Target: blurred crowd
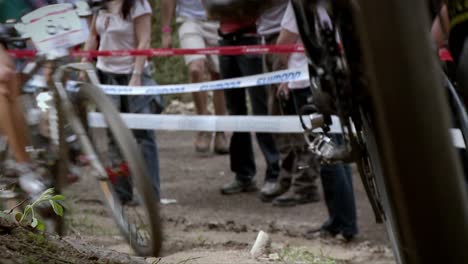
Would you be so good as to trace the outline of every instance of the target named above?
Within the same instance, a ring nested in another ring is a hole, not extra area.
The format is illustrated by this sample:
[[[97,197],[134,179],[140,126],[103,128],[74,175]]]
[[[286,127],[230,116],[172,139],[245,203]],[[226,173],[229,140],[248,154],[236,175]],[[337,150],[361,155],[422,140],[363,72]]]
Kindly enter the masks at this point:
[[[195,134],[194,146],[195,152],[206,153],[212,150],[216,153],[229,155],[232,180],[220,188],[221,195],[234,195],[245,192],[258,192],[259,199],[274,206],[286,207],[325,201],[330,216],[319,229],[308,231],[307,237],[340,235],[348,242],[358,234],[351,168],[347,165],[321,165],[317,158],[309,152],[302,134],[284,134],[254,133],[266,164],[264,178],[256,179],[257,169],[252,134],[247,132],[235,132],[231,134],[220,131],[214,133],[202,131]],[[172,39],[176,30],[180,47],[193,49],[218,46],[273,44],[302,44],[293,10],[289,0],[273,0],[274,5],[257,16],[245,18],[222,17],[216,21],[208,17],[202,0],[167,0],[155,1],[155,5],[161,4],[161,14],[154,14],[149,0],[114,0],[106,3],[106,7],[87,21],[89,37],[84,46],[84,50],[118,50],[150,48],[152,31],[161,34],[161,48],[171,48],[176,41]],[[298,115],[298,109],[309,102],[311,95],[311,85],[309,81],[297,81],[276,85],[214,91],[211,98],[207,92],[192,93],[197,115]],[[283,54],[223,56],[209,55],[188,55],[184,58],[191,83],[247,76],[285,69],[297,69],[307,65],[308,59],[304,53]],[[146,56],[122,56],[118,57],[98,57],[95,62],[100,82],[104,84],[142,86],[155,84],[151,72],[152,66]],[[36,182],[38,189],[30,191],[38,193],[42,188],[24,146],[18,127],[22,127],[21,120],[15,117],[16,104],[2,96],[15,86],[1,82],[0,90],[0,117],[9,141],[14,147],[18,167],[24,183]],[[161,96],[142,95],[138,96],[111,96],[120,113],[161,113],[164,104]],[[136,130],[134,134],[145,158],[153,187],[159,194],[160,184],[158,151],[154,131]],[[17,19],[28,10],[50,4],[76,1],[7,1],[1,0],[0,18],[2,22],[12,18]],[[126,203],[138,203],[132,196],[131,182],[127,178],[117,181],[120,199]],[[151,17],[156,15],[161,17],[162,26],[154,31]],[[213,100],[214,114],[208,110],[209,98]],[[322,184],[323,196],[319,193],[318,178]],[[340,135],[333,135],[338,143],[342,140]],[[0,70],[0,80],[2,80],[4,72]],[[93,58],[82,58],[83,63]]]
[[[308,231],[307,237],[340,235],[348,242],[358,234],[351,168],[347,165],[321,165],[317,158],[309,152],[302,134],[282,134],[254,133],[266,164],[266,169],[263,179],[254,179],[257,173],[253,148],[252,134],[245,132],[234,132],[228,141],[225,133],[219,132],[214,135],[214,151],[219,154],[228,153],[233,180],[220,188],[221,195],[233,195],[245,192],[258,192],[259,199],[274,206],[286,207],[318,202],[321,200],[317,180],[321,178],[324,200],[328,209],[329,217],[320,228]],[[256,45],[263,44],[301,44],[300,35],[290,0],[273,0],[273,6],[256,17],[248,17],[243,19],[222,16],[215,22],[207,16],[202,0],[162,0],[162,26],[160,30],[162,35],[162,48],[172,47],[172,25],[175,18],[181,48],[202,48],[214,46]],[[213,103],[216,115],[223,115],[226,111],[230,115],[297,115],[299,109],[309,101],[311,96],[310,81],[300,81],[268,86],[259,86],[242,89],[234,89],[214,92]],[[293,53],[292,54],[246,55],[233,56],[197,55],[184,56],[191,82],[208,81],[207,76],[213,80],[239,77],[286,69],[296,69],[306,66],[308,62],[305,53]],[[199,152],[208,152],[213,138],[212,132],[199,132],[195,138],[195,150]],[[206,92],[192,94],[197,114],[210,114],[207,109],[208,97]],[[337,142],[341,141],[340,135],[334,135]]]

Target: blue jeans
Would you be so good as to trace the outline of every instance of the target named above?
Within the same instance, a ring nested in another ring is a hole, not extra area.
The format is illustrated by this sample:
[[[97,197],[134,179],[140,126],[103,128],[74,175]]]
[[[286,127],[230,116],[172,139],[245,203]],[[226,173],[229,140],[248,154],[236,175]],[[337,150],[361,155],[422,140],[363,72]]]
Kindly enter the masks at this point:
[[[321,169],[321,178],[326,204],[329,214],[329,218],[322,226],[322,228],[334,234],[342,233],[343,235],[352,236],[358,234],[355,200],[353,188],[351,167],[348,165],[337,164],[335,165],[323,165]],[[339,144],[341,144],[343,140],[341,135],[333,135],[332,139]]]
[[[151,183],[159,198],[160,190],[159,162],[158,151],[155,136],[155,132],[152,130],[133,130],[133,133],[145,159]],[[162,109],[162,99],[157,96],[111,96],[118,109],[123,113],[139,113],[148,114],[160,112]],[[130,75],[122,74],[116,74],[98,71],[98,74],[101,84],[122,85],[128,85],[131,77]],[[128,182],[121,182],[122,193],[130,194],[123,198],[126,200],[131,199],[131,184]],[[147,73],[142,75],[142,85],[153,85],[155,83]]]

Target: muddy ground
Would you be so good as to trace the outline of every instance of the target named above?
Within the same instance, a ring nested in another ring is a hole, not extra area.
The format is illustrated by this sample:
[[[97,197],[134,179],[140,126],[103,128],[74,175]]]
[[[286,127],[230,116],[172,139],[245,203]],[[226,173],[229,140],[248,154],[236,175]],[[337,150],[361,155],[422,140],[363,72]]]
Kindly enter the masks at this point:
[[[356,240],[347,244],[338,238],[306,240],[303,236],[306,230],[319,227],[326,218],[327,214],[323,201],[289,208],[279,208],[261,202],[254,193],[231,196],[220,196],[219,188],[233,177],[229,169],[228,156],[194,153],[192,132],[158,132],[162,185],[162,198],[176,200],[176,203],[161,206],[165,228],[165,238],[162,259],[151,258],[147,259],[132,257],[133,253],[120,236],[111,219],[103,207],[93,181],[84,179],[69,188],[67,198],[71,205],[72,213],[67,216],[68,230],[66,237],[58,243],[61,247],[56,252],[66,249],[75,252],[76,258],[64,263],[113,262],[133,263],[186,264],[215,264],[296,263],[331,263],[329,262],[300,262],[299,259],[312,255],[326,259],[331,258],[341,263],[394,263],[392,255],[383,225],[375,224],[371,210],[359,179],[355,176],[355,185],[360,233]],[[248,254],[260,229],[272,235],[272,243],[270,253],[259,259],[252,259]],[[258,169],[257,180],[261,184],[264,172],[264,163],[257,147],[256,152]],[[21,262],[6,262],[4,257],[0,257],[0,263],[23,263]],[[4,250],[0,242],[0,253]],[[0,237],[1,242],[7,237]]]

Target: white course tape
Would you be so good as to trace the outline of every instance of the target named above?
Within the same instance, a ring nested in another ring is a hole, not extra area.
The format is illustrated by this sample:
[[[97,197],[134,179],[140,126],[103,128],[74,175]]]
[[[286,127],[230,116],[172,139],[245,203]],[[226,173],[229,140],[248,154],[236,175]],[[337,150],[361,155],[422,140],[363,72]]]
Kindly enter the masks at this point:
[[[276,84],[286,82],[309,80],[309,75],[307,67],[297,69],[285,70],[237,78],[206,82],[189,84],[164,85],[148,86],[142,86],[134,87],[114,85],[101,85],[101,87],[106,94],[113,95],[157,95],[172,94],[187,93],[203,91],[221,90],[228,89],[243,88],[263,85]],[[70,81],[67,85],[68,90],[72,90],[76,89],[76,82]]]
[[[195,115],[191,116],[177,115],[163,115],[141,114],[120,114],[127,126],[131,129],[159,130],[178,131],[207,131],[214,132],[218,131],[241,132],[287,133],[302,133],[303,131],[298,116],[205,116]],[[90,113],[88,118],[90,127],[106,127],[106,123],[100,113]],[[466,148],[462,134],[459,129],[451,129],[452,136],[454,145],[458,148]],[[333,124],[330,133],[342,133],[340,123],[338,118],[333,115]]]
[[[141,114],[120,114],[127,126],[131,129],[164,130],[175,131],[209,131],[213,132],[220,131],[243,132],[287,133],[302,133],[303,131],[298,116],[211,116],[195,115],[191,116],[177,115],[163,115]],[[98,113],[91,113],[88,115],[90,127],[105,127],[106,125],[102,115]],[[331,133],[341,133],[340,125],[334,125],[339,123],[338,118],[333,117],[334,124],[331,128]]]

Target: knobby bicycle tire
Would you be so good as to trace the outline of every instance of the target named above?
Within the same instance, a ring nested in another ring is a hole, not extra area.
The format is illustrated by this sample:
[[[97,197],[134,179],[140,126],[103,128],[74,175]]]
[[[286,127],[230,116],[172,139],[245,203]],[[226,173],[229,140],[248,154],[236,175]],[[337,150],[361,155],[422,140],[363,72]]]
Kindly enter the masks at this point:
[[[386,1],[360,0],[360,36],[363,40],[365,62],[370,78],[369,92],[372,100],[376,139],[379,149],[378,158],[382,166],[385,188],[390,207],[384,209],[393,216],[398,230],[398,252],[397,259],[399,263],[468,263],[468,213],[467,209],[468,201],[460,164],[449,133],[450,125],[448,101],[436,65],[436,58],[433,54],[428,33],[429,23],[424,1],[415,1],[398,0]]]
[[[147,217],[147,222],[150,226],[151,238],[148,246],[138,245],[125,218],[120,211],[122,207],[112,184],[109,180],[100,180],[98,185],[104,199],[123,235],[138,255],[145,256],[158,256],[162,245],[162,230],[159,212],[159,204],[157,200],[159,196],[152,187],[144,161],[142,154],[133,135],[121,118],[119,113],[113,103],[108,96],[103,93],[101,89],[90,84],[84,84],[80,86],[78,94],[79,101],[93,104],[102,115],[107,123],[108,127],[129,167],[134,188],[140,196],[140,202],[144,210],[143,217]],[[87,110],[80,113],[86,122],[83,125],[87,126]],[[89,133],[93,128],[88,128]],[[93,137],[88,133],[90,139]],[[85,109],[86,105],[80,109]]]

